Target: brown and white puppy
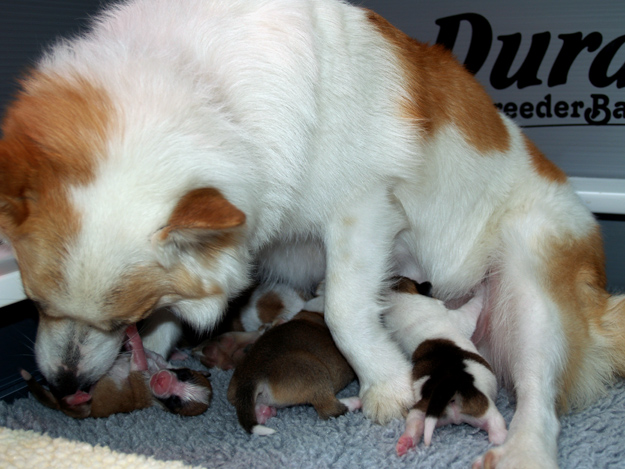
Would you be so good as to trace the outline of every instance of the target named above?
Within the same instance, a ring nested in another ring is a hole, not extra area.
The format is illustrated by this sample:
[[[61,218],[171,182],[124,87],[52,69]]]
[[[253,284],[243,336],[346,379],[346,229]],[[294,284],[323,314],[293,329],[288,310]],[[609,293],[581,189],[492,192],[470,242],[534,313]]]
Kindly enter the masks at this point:
[[[114,363],[127,325],[147,317],[152,323],[145,345],[165,357],[180,334],[180,320],[207,331],[220,319],[229,300],[253,282],[282,282],[306,291],[326,277],[325,317],[338,346],[358,374],[365,415],[381,423],[401,415],[412,401],[411,365],[380,322],[389,273],[433,283],[435,296],[447,302],[466,295],[487,278],[486,309],[478,324],[478,349],[517,394],[517,408],[506,442],[478,462],[492,466],[557,466],[558,410],[581,407],[597,397],[616,376],[625,374],[625,297],[607,294],[600,229],[563,174],[494,105],[478,82],[443,47],[418,44],[371,11],[336,0],[129,0],[117,3],[97,17],[90,32],[55,44],[22,80],[22,88],[5,114],[0,145],[0,230],[13,246],[27,295],[37,303],[42,314],[35,349],[39,368],[58,395],[70,394],[99,380]]]
[[[240,313],[241,325],[245,331],[255,331],[270,326],[280,320],[285,322],[291,319],[304,308],[306,301],[311,297],[303,292],[298,291],[288,284],[280,283],[264,284],[257,287],[252,294],[249,301],[242,309]]]
[[[505,422],[494,403],[498,391],[496,378],[491,367],[478,352],[475,346],[470,340],[483,306],[484,294],[483,288],[479,290],[474,297],[463,306],[455,310],[448,310],[442,301],[419,294],[418,287],[414,282],[406,278],[399,278],[395,283],[390,297],[391,307],[384,317],[385,324],[407,354],[412,355],[415,405],[410,411],[406,420],[406,431],[400,438],[396,447],[398,455],[403,455],[423,437],[426,447],[430,445],[434,428],[438,425],[467,423],[487,431],[491,442],[502,445],[507,434]]]
[[[284,284],[264,284],[254,289],[248,301],[238,314],[238,322],[243,331],[235,330],[224,333],[206,340],[193,349],[193,353],[207,368],[216,367],[225,370],[235,368],[242,359],[250,345],[256,341],[261,334],[274,325],[288,321],[304,307],[307,296]]]
[[[26,370],[21,370],[21,374],[33,396],[45,406],[58,410],[73,418],[96,418],[107,417],[116,413],[125,413],[157,405],[179,415],[192,416],[201,414],[208,409],[212,395],[212,387],[206,375],[199,371],[186,368],[173,368],[161,357],[154,353],[144,350],[135,325],[127,329],[129,353],[121,354],[107,374],[94,385],[89,392],[80,391],[60,399],[40,384]]]
[[[228,390],[228,400],[236,407],[238,420],[246,431],[261,435],[267,435],[275,432],[263,425],[268,419],[276,414],[276,408],[296,405],[311,404],[322,419],[339,416],[361,406],[358,398],[338,399],[335,395],[355,379],[355,373],[336,346],[321,314],[314,312],[302,311],[289,321],[275,326],[263,334],[250,349],[234,371]]]

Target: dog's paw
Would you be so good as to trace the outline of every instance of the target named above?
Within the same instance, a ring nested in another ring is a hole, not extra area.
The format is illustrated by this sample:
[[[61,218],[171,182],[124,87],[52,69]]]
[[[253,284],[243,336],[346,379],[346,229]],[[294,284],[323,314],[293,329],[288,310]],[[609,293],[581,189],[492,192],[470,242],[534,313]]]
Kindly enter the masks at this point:
[[[371,419],[380,424],[387,424],[391,419],[404,417],[408,408],[412,406],[414,402],[411,384],[408,374],[392,380],[388,380],[382,383],[377,383],[370,386],[361,394],[362,406],[363,412],[366,417]]]
[[[508,441],[504,445],[493,448],[476,460],[473,464],[472,469],[557,469],[558,467],[556,456],[543,449],[540,444],[530,446],[522,444],[514,439]]]

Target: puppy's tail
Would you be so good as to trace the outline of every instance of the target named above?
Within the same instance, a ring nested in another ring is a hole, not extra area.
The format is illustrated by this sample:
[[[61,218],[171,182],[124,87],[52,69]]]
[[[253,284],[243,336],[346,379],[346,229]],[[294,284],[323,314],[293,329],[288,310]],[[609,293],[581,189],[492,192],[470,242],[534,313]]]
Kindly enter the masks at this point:
[[[275,430],[259,424],[257,410],[257,405],[256,401],[259,394],[262,390],[263,386],[253,381],[241,383],[237,388],[235,395],[235,405],[239,422],[243,429],[249,433],[264,436],[275,433]],[[275,415],[275,409],[273,409],[273,414],[271,414],[272,408],[266,406],[262,406],[270,415],[264,415],[263,424],[271,415]]]
[[[249,433],[252,433],[253,428],[258,425],[255,409],[257,393],[257,383],[253,381],[248,381],[246,382],[241,382],[236,390],[235,397],[235,406],[238,420],[243,429]]]
[[[430,446],[433,433],[439,418],[444,414],[447,407],[450,403],[457,391],[457,385],[450,375],[445,375],[434,384],[425,414],[424,431],[423,437],[425,446]]]
[[[457,383],[451,376],[447,375],[442,378],[433,386],[430,400],[429,401],[426,412],[426,417],[433,417],[437,419],[443,415],[448,405],[451,401],[458,390],[457,387]]]

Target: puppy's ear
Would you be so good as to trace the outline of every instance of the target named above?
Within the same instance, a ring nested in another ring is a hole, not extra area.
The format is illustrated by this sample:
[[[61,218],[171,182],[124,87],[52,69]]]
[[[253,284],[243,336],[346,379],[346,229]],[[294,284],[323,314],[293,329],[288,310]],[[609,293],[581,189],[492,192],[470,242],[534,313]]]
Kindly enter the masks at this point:
[[[180,246],[193,244],[205,241],[217,235],[228,233],[244,224],[246,220],[245,214],[225,198],[218,190],[211,188],[194,189],[186,194],[178,203],[168,221],[167,225],[160,230],[155,235],[159,243],[173,243]]]

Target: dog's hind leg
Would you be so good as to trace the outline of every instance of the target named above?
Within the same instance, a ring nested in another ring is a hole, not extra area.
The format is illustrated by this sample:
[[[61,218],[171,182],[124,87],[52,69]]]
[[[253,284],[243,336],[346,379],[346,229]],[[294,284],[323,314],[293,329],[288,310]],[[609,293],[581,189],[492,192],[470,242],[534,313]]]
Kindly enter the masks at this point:
[[[583,230],[559,230],[557,237],[547,230],[510,230],[504,238],[499,263],[491,277],[488,305],[489,317],[487,354],[498,373],[514,390],[518,404],[504,445],[491,450],[476,463],[476,467],[557,467],[557,439],[560,427],[557,413],[572,407],[581,407],[597,397],[614,375],[613,364],[610,360],[602,324],[609,298],[604,288],[603,254],[598,230],[591,225]]]
[[[537,286],[532,286],[530,282],[523,282],[529,277],[511,272],[500,272],[501,278],[491,282],[497,284],[493,292],[495,302],[491,311],[489,336],[490,350],[486,353],[495,367],[499,376],[503,376],[515,393],[517,402],[515,414],[509,428],[508,436],[504,445],[493,449],[477,461],[473,467],[557,467],[557,439],[560,428],[556,410],[556,400],[559,377],[563,372],[566,349],[566,339],[556,311]]]

